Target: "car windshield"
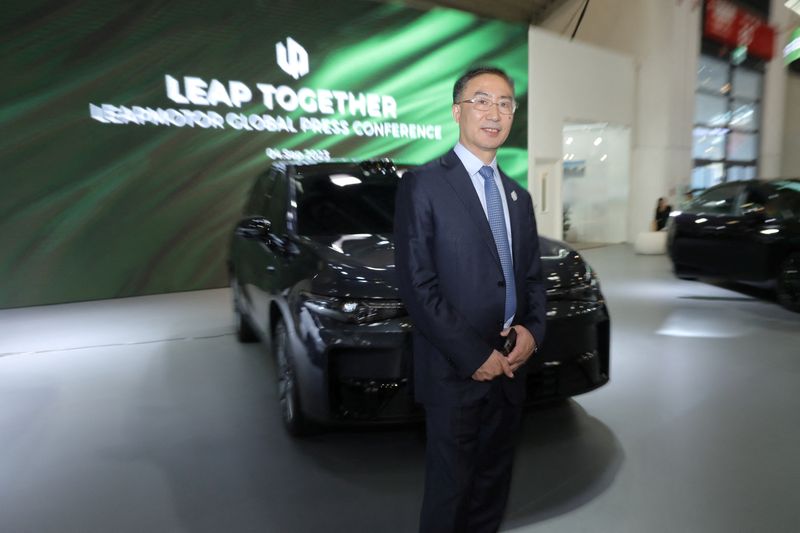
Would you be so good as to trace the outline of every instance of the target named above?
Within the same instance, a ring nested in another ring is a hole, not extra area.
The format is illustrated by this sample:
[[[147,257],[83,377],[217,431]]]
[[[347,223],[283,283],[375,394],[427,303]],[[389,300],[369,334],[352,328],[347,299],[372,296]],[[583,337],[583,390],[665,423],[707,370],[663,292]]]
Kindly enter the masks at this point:
[[[389,234],[393,232],[393,222],[395,198],[399,178],[396,172],[372,172],[355,166],[344,171],[313,173],[304,173],[295,179],[297,224],[297,233],[308,237],[353,234]]]
[[[776,193],[770,197],[770,201],[767,205],[767,215],[788,219],[800,219],[800,183],[792,181],[775,182]]]
[[[697,213],[726,215],[733,214],[736,207],[736,201],[738,196],[741,191],[741,187],[737,185],[727,185],[707,190],[691,201],[682,211],[690,213]]]
[[[780,181],[776,181],[775,184],[776,188],[780,190],[788,190],[793,191],[796,193],[800,193],[800,181],[794,181],[782,180]]]

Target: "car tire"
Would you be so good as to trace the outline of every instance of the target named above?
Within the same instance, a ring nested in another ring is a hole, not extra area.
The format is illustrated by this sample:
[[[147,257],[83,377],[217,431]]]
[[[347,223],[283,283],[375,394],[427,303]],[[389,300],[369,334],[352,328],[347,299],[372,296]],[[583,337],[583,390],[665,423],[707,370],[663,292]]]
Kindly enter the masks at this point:
[[[241,290],[237,278],[231,277],[231,285],[236,336],[240,342],[245,343],[255,342],[258,338],[257,334],[246,316],[241,310]]]
[[[304,436],[312,433],[313,428],[302,412],[296,375],[289,347],[289,338],[286,324],[282,319],[278,319],[273,333],[273,351],[277,365],[277,378],[281,417],[284,425],[289,434],[296,437]]]
[[[800,254],[796,253],[786,258],[781,265],[778,272],[776,286],[776,290],[778,302],[784,307],[792,311],[800,312]]]

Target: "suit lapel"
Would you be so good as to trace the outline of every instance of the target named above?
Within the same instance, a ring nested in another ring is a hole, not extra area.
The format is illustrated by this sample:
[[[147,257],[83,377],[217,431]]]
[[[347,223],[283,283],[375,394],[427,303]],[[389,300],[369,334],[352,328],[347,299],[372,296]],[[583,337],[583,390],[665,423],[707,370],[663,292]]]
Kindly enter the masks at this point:
[[[484,211],[470,178],[457,155],[451,150],[440,159],[441,163],[447,169],[444,173],[445,178],[453,189],[456,195],[464,205],[471,219],[502,272],[502,268],[493,235]]]

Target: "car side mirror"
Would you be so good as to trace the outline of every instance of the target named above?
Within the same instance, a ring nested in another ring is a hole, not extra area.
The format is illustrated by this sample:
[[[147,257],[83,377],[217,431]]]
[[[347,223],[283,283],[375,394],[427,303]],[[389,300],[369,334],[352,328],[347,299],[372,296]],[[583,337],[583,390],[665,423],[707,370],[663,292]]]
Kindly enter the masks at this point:
[[[260,216],[255,217],[251,217],[243,220],[238,223],[235,230],[235,234],[241,237],[254,239],[255,238],[264,238],[271,229],[271,222],[265,218]]]

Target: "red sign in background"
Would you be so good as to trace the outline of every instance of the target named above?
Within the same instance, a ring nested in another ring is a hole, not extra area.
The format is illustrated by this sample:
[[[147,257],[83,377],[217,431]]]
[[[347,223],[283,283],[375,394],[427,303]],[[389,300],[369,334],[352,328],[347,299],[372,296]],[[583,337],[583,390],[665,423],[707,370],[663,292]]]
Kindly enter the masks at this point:
[[[775,32],[764,19],[726,0],[706,0],[704,36],[733,47],[746,45],[749,55],[768,60],[772,59],[774,50]]]

